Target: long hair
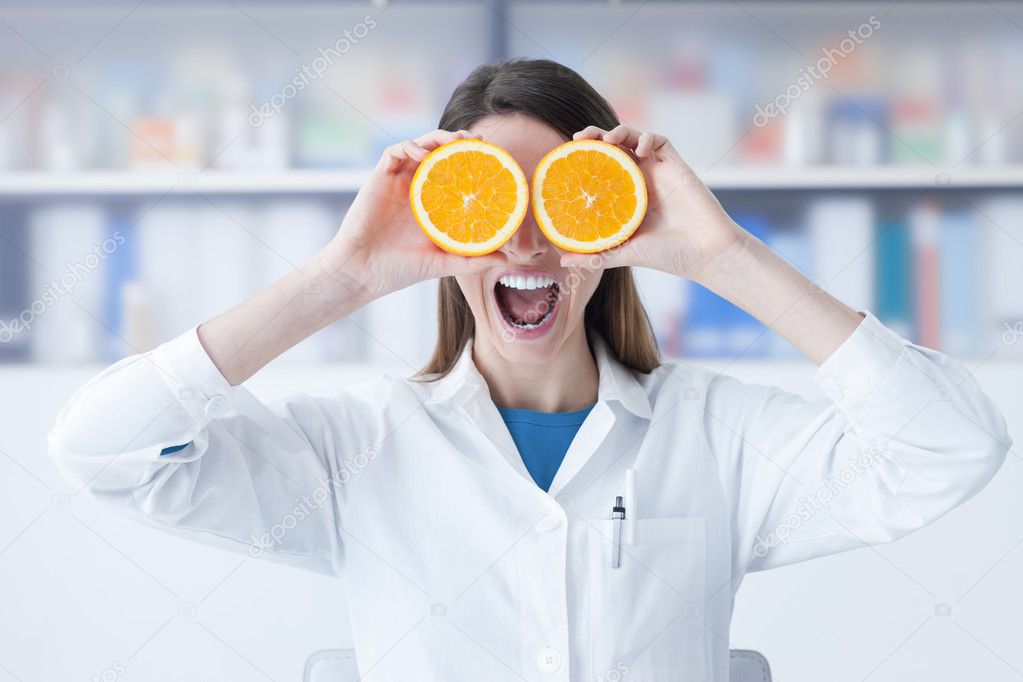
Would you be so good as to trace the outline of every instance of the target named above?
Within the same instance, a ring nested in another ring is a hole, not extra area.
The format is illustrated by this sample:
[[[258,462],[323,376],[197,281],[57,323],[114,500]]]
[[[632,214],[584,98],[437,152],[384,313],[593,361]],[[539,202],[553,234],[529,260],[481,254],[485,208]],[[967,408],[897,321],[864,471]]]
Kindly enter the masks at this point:
[[[609,130],[620,124],[617,116],[607,101],[575,71],[550,60],[513,59],[478,67],[455,89],[443,112],[438,128],[451,131],[467,129],[480,120],[493,115],[524,114],[546,123],[568,140],[578,131],[592,125]],[[611,352],[625,367],[647,374],[660,364],[656,340],[629,267],[606,269],[585,310],[584,319],[587,330],[601,335]],[[416,377],[435,378],[449,373],[474,332],[474,318],[455,277],[443,277],[439,284],[439,332],[433,355]]]

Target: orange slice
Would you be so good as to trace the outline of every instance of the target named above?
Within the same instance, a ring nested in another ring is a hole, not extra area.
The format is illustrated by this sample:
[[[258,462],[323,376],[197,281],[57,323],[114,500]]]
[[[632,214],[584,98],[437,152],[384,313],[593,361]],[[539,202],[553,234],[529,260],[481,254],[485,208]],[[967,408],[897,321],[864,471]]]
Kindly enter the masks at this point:
[[[428,154],[416,170],[410,188],[410,201],[414,216],[426,234],[436,245],[449,252],[464,255],[483,255],[497,250],[512,236],[524,218],[528,205],[528,186],[524,173],[509,153],[493,144],[473,139],[462,139],[445,144]]]
[[[611,248],[627,240],[640,225],[647,208],[646,184],[641,170],[628,154],[615,145],[600,140],[578,140],[565,143],[552,150],[541,160],[534,174],[532,184],[532,207],[537,223],[550,242],[563,249],[578,253],[593,253]]]

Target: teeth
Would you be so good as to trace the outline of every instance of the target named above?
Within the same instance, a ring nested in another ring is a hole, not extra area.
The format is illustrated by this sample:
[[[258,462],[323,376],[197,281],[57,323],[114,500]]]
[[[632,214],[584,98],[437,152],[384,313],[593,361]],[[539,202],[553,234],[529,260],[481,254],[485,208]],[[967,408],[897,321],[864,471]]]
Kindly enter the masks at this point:
[[[518,323],[509,319],[510,324],[518,329],[529,330],[535,329],[544,325],[550,317],[553,311],[553,307],[544,314],[543,318],[532,324],[523,322],[524,323]]]
[[[555,279],[547,276],[525,276],[514,275],[510,276],[503,276],[499,278],[499,283],[504,286],[517,289],[530,290],[549,287],[555,284]]]

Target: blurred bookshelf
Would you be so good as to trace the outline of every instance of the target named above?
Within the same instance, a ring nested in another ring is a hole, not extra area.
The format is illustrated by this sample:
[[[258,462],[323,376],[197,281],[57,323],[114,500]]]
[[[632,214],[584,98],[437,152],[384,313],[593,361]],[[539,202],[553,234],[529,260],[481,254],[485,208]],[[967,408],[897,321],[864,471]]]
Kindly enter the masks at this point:
[[[477,65],[498,56],[549,57],[575,68],[606,96],[625,122],[666,134],[737,219],[814,280],[856,307],[868,309],[913,340],[969,358],[1017,362],[1023,353],[1023,180],[1023,5],[957,1],[823,3],[765,0],[751,3],[641,2],[286,2],[267,0],[236,6],[169,0],[143,4],[92,2],[0,2],[7,33],[0,48],[0,362],[93,365],[150,347],[238,302],[297,265],[330,238],[383,147],[432,129],[452,88]],[[785,343],[747,316],[694,285],[642,271],[637,276],[665,354],[717,362],[731,359],[784,366],[798,359]],[[416,368],[427,357],[434,333],[434,285],[426,283],[379,301],[300,345],[282,361],[296,365],[360,362]],[[828,75],[811,78],[806,67],[828,57]],[[25,332],[8,331],[20,319]]]

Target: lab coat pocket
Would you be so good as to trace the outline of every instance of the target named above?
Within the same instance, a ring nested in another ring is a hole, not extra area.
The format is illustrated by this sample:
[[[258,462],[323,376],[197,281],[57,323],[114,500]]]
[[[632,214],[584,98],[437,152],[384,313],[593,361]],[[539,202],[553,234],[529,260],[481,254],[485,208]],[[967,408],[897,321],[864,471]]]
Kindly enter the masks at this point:
[[[675,680],[697,681],[705,679],[706,665],[704,615],[706,555],[704,518],[687,518],[640,519],[635,521],[635,533],[631,543],[623,525],[620,566],[612,569],[612,522],[608,520],[591,523],[588,536],[591,604],[592,608],[591,629],[593,678],[597,682],[610,682],[624,678],[656,682]]]

